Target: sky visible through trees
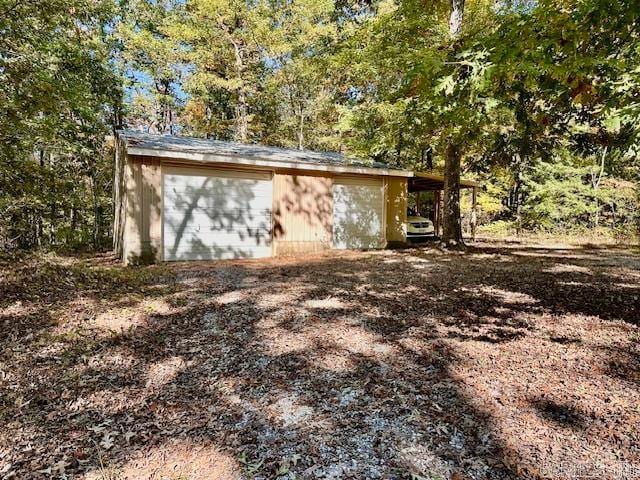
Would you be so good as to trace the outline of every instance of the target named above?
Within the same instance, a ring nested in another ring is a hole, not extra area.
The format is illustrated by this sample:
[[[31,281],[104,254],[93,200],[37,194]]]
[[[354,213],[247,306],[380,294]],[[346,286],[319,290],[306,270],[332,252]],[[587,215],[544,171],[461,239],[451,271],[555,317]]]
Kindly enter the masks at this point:
[[[113,149],[107,137],[117,127],[315,150],[329,150],[396,166],[478,178],[486,186],[480,195],[480,219],[487,232],[501,233],[523,230],[629,236],[637,230],[638,215],[640,78],[639,1],[568,0],[531,2],[382,0],[350,3],[342,0],[260,0],[249,2],[225,0],[70,0],[0,1],[0,243],[3,247],[102,246],[110,236]]]

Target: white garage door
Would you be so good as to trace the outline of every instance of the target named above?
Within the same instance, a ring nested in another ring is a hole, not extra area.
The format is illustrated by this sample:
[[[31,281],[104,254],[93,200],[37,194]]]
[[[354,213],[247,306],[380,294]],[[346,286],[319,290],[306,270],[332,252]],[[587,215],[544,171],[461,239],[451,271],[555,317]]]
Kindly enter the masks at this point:
[[[382,248],[384,244],[384,235],[383,231],[384,219],[384,205],[383,184],[381,179],[339,177],[334,179],[333,194],[333,238],[334,248],[342,249],[373,248]]]
[[[164,168],[163,175],[163,224],[164,260],[218,259],[266,257],[271,255],[271,225],[272,183],[270,174],[249,172],[180,168]]]

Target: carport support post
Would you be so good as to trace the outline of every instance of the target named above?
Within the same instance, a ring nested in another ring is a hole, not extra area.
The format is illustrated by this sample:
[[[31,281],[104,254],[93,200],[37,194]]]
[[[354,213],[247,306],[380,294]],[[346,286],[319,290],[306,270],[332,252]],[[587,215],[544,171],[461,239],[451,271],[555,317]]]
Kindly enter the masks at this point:
[[[474,186],[472,189],[472,201],[471,224],[471,228],[472,238],[475,242],[476,238],[476,227],[477,205],[477,187]]]
[[[440,206],[441,200],[441,194],[439,190],[435,190],[435,208],[434,223],[435,223],[434,227],[435,235],[439,237],[440,235],[440,226],[441,204]]]

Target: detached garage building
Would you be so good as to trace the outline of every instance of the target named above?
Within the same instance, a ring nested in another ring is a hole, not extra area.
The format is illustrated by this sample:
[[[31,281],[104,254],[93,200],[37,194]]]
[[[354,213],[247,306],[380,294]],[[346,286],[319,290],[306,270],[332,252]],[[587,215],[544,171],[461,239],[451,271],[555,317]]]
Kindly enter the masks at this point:
[[[338,154],[301,151],[183,137],[153,135],[123,131],[118,134],[116,143],[114,248],[124,262],[198,260],[264,257],[330,249],[385,248],[389,243],[404,243],[408,185],[412,172],[350,161]]]

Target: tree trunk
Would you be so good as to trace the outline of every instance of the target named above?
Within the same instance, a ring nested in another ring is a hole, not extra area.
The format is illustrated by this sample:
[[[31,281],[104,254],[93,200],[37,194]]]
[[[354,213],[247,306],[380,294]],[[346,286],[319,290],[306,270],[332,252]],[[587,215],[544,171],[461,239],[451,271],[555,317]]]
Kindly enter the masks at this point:
[[[55,200],[51,200],[50,205],[50,218],[49,241],[49,246],[55,245],[56,241],[56,220],[57,212]],[[52,195],[55,195],[55,189],[53,189]]]
[[[442,242],[445,247],[450,248],[455,248],[464,247],[460,214],[460,183],[461,155],[458,146],[451,140],[447,146],[446,152],[444,178],[444,197],[443,220],[443,231]]]
[[[39,208],[36,212],[35,209],[33,214],[37,216],[36,221],[35,236],[34,241],[31,246],[36,245],[39,249],[42,245],[42,240],[44,237],[44,212]],[[40,174],[42,174],[44,170],[45,160],[45,154],[44,150],[39,150],[39,156]]]
[[[93,244],[95,249],[98,249],[100,245],[101,235],[101,215],[99,203],[99,197],[97,187],[95,171],[91,173],[91,185],[93,201],[93,215],[94,219],[93,226]]]
[[[237,104],[235,110],[235,120],[236,126],[235,139],[241,142],[247,142],[248,138],[248,105],[246,97],[244,82],[244,64],[242,56],[242,51],[239,44],[237,42],[233,42],[236,65],[236,73],[241,82],[238,92]]]
[[[522,218],[521,214],[522,198],[521,192],[522,186],[522,178],[520,168],[518,162],[518,169],[516,174],[515,185],[513,191],[513,203],[515,207],[516,233],[519,236],[522,232]]]
[[[168,98],[171,92],[171,85],[169,80],[164,79],[155,82],[156,91],[159,96],[159,103],[157,113],[157,131],[162,134],[167,133],[172,133],[171,118],[171,106]]]
[[[298,134],[297,132],[298,140],[298,149],[303,151],[304,147],[304,111],[302,106],[300,106],[299,113],[299,117]]]
[[[238,96],[238,104],[236,107],[236,140],[245,143],[248,139],[248,109],[245,95],[243,90],[241,89]]]
[[[48,173],[50,184],[51,191],[50,195],[49,212],[50,217],[49,234],[49,247],[55,245],[56,241],[57,227],[56,223],[57,211],[56,197],[57,197],[56,181],[55,177],[52,173]],[[50,165],[54,165],[56,163],[53,154],[50,153],[49,156]]]
[[[460,190],[461,156],[460,148],[454,139],[450,139],[446,148],[444,175],[444,197],[443,222],[443,230],[442,243],[444,247],[451,248],[464,248],[464,243],[462,235],[462,228],[460,214]],[[465,0],[451,0],[451,6],[449,26],[451,38],[455,39],[461,31],[464,9]]]
[[[465,0],[451,0],[451,10],[450,14],[449,27],[450,35],[454,38],[458,36],[461,30],[464,12]]]
[[[398,139],[396,147],[396,161],[397,165],[401,165],[401,157],[403,146],[403,131],[401,127],[398,133]]]
[[[609,147],[605,146],[602,153],[599,168],[600,169],[596,171],[594,167],[592,167],[591,172],[591,181],[594,192],[595,211],[594,214],[594,226],[596,229],[599,225],[600,205],[598,195],[599,186],[604,173],[605,165],[605,160],[608,148]]]
[[[426,169],[430,171],[433,170],[433,151],[431,147],[429,145],[429,147],[421,149],[421,167]]]
[[[611,203],[612,217],[612,229],[615,230],[616,226],[616,211],[615,202],[612,201]]]
[[[70,216],[70,226],[69,233],[67,241],[67,244],[70,245],[74,242],[77,226],[77,208],[74,200],[74,202],[71,207]]]

